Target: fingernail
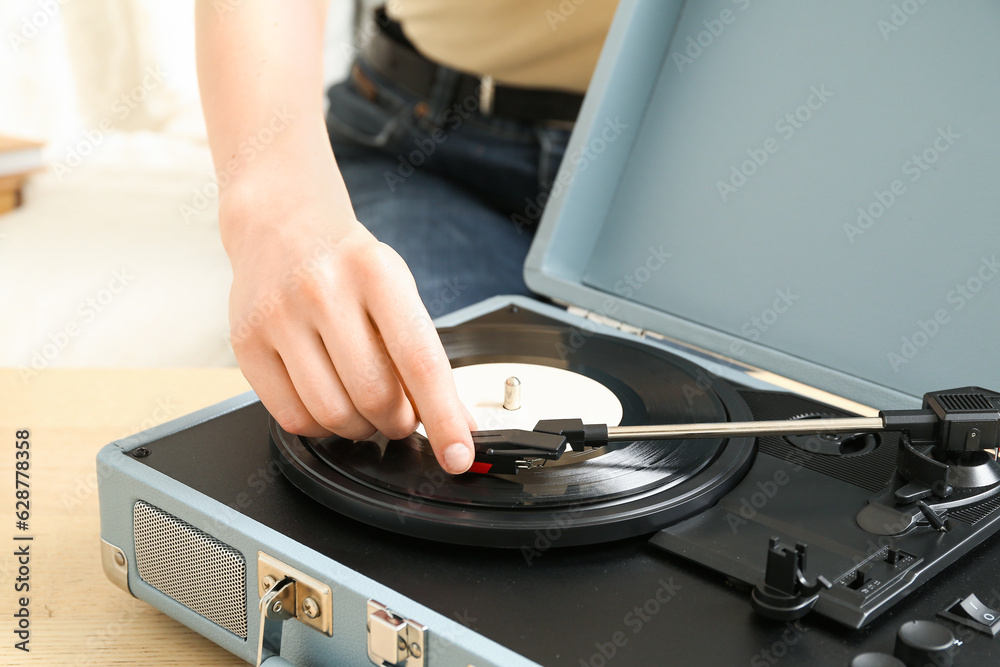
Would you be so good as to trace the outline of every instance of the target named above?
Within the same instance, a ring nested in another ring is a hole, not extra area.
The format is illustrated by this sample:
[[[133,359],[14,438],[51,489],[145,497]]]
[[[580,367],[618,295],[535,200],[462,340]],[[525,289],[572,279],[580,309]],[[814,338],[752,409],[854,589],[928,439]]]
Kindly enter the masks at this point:
[[[463,443],[455,443],[447,447],[444,452],[444,459],[447,469],[454,474],[462,473],[468,470],[472,462],[472,453],[467,445]]]

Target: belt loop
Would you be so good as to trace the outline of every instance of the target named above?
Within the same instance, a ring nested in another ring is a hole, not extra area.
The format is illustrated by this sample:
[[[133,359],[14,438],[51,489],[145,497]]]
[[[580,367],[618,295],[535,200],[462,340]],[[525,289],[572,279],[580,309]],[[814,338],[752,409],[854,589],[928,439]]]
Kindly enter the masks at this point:
[[[428,112],[422,120],[438,127],[444,125],[445,115],[454,104],[461,75],[456,70],[443,66],[438,66],[431,91],[427,99],[428,107]]]

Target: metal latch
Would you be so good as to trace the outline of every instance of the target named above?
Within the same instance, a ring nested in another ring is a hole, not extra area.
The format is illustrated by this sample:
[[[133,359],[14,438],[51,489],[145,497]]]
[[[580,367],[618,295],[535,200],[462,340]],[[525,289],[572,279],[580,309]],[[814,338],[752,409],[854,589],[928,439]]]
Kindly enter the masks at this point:
[[[425,643],[426,627],[409,619],[405,619],[394,613],[377,601],[369,600],[367,604],[367,643],[369,657],[373,664],[383,667],[424,667],[426,654]]]
[[[329,586],[263,552],[258,552],[257,576],[261,618],[257,662],[258,667],[268,658],[279,655],[284,621],[293,618],[328,636],[332,636],[332,592]]]

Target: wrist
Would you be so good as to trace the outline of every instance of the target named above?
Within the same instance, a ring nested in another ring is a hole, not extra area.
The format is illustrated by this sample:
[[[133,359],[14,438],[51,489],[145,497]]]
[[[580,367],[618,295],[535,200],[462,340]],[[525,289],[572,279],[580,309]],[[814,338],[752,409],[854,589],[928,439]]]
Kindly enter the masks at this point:
[[[325,159],[281,155],[276,152],[249,164],[220,188],[219,203],[219,226],[222,242],[231,260],[248,246],[256,246],[275,234],[299,235],[320,233],[337,239],[358,225],[344,184],[330,152]]]

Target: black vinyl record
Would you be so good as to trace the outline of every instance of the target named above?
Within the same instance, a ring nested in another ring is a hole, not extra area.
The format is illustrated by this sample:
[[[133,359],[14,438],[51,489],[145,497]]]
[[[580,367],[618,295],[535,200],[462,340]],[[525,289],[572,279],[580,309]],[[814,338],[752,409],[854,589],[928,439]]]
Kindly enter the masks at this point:
[[[618,443],[601,450],[570,452],[557,462],[510,475],[468,474],[450,477],[439,467],[426,440],[418,434],[393,442],[379,436],[361,442],[334,437],[320,440],[291,435],[271,420],[272,451],[281,470],[297,487],[327,507],[368,524],[411,536],[460,544],[516,548],[533,546],[542,532],[560,546],[606,542],[652,532],[711,506],[740,480],[753,459],[753,439],[701,439]],[[486,363],[518,362],[557,367],[589,377],[611,390],[622,404],[622,425],[690,423],[751,419],[750,412],[731,385],[687,361],[658,348],[623,339],[554,325],[464,325],[439,331],[453,367]],[[587,405],[581,405],[578,417],[587,422]]]

